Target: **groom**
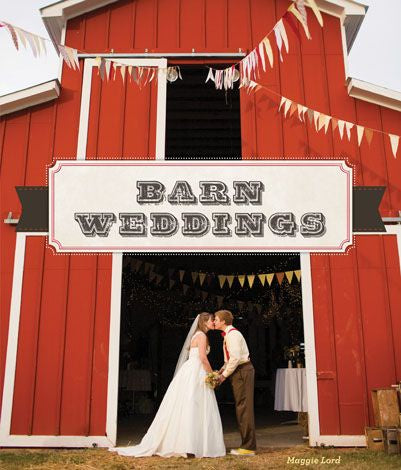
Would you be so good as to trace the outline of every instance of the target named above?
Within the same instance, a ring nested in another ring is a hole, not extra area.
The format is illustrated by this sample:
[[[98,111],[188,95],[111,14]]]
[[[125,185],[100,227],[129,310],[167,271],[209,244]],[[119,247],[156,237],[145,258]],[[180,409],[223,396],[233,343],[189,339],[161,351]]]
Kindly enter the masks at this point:
[[[224,365],[220,370],[219,379],[221,383],[229,377],[231,382],[235,403],[237,419],[242,441],[241,448],[230,450],[233,455],[255,455],[256,443],[254,417],[254,377],[255,373],[254,368],[250,361],[248,348],[245,340],[242,334],[232,325],[233,321],[233,316],[231,312],[227,310],[220,310],[215,313],[215,329],[221,330],[223,338]]]

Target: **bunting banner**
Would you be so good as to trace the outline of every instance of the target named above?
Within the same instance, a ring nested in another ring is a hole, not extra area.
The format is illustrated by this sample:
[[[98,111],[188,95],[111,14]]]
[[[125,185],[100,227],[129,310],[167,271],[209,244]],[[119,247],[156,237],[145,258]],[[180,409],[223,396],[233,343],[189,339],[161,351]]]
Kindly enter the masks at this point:
[[[270,32],[266,34],[256,47],[240,61],[224,69],[217,69],[210,67],[205,83],[209,81],[214,82],[216,90],[228,90],[234,88],[234,82],[240,80],[240,88],[243,86],[249,86],[249,82],[256,80],[260,74],[260,67],[265,73],[267,62],[272,69],[274,57],[269,36],[274,33],[276,46],[278,50],[280,61],[283,61],[283,48],[287,54],[289,51],[289,42],[285,22],[299,40],[302,40],[296,25],[296,21],[300,22],[308,40],[312,40],[307,21],[307,12],[305,6],[309,6],[315,15],[321,27],[323,26],[323,19],[317,6],[315,0],[299,0],[290,6],[281,18],[276,23]]]
[[[369,147],[375,133],[387,136],[389,147],[394,158],[396,158],[399,147],[400,136],[364,126],[337,118],[317,110],[312,109],[277,93],[269,88],[252,80],[246,86],[248,91],[252,91],[256,92],[261,89],[265,90],[279,98],[278,108],[278,112],[283,114],[284,118],[296,116],[300,122],[305,123],[305,115],[309,118],[309,123],[315,131],[319,133],[323,130],[326,135],[330,124],[331,124],[333,135],[336,129],[341,140],[343,140],[345,135],[348,141],[351,141],[353,132],[356,132],[357,143],[360,148],[364,139],[364,137]]]

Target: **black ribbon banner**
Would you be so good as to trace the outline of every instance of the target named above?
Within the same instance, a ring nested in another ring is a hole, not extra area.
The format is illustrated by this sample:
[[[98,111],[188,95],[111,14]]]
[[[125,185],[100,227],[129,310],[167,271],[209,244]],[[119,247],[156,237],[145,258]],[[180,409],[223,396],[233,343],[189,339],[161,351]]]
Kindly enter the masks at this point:
[[[385,190],[385,186],[355,186],[353,189],[353,209],[352,218],[353,232],[363,232],[367,233],[378,232],[387,232],[381,218],[379,211],[379,206]],[[16,190],[22,205],[22,214],[16,228],[17,232],[48,232],[48,187],[44,186],[17,186]]]

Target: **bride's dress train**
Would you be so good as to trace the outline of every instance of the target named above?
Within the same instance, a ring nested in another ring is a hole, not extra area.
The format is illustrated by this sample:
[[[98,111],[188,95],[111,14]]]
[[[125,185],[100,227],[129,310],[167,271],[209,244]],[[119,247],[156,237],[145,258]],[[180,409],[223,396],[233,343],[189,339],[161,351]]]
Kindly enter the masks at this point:
[[[152,423],[140,444],[135,446],[111,448],[110,451],[115,451],[124,456],[142,457],[156,455],[164,457],[181,456],[185,457],[189,454],[193,454],[197,457],[217,457],[226,455],[226,451],[223,438],[222,424],[214,391],[207,386],[204,381],[206,374],[199,357],[198,347],[190,348],[189,358],[180,368],[170,384]]]

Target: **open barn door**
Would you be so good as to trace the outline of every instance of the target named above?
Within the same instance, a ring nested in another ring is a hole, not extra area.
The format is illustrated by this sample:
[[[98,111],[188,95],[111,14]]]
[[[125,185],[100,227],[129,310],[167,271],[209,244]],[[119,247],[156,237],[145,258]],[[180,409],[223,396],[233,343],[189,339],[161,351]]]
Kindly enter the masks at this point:
[[[78,254],[56,256],[46,242],[46,233],[20,233],[17,237],[14,261],[12,293],[0,427],[0,445],[14,447],[108,447],[115,444],[116,437],[118,375],[118,348],[109,348],[110,338],[119,336],[122,254],[82,256]],[[115,80],[100,79],[96,59],[86,59],[83,76],[77,152],[76,159],[105,159],[164,158],[165,131],[166,79],[160,68],[167,68],[167,59],[118,59],[119,63],[137,67],[154,67],[158,78],[141,87],[126,75],[124,81],[117,68]],[[54,158],[67,158],[71,155],[55,155]],[[111,63],[111,79],[116,71]]]

